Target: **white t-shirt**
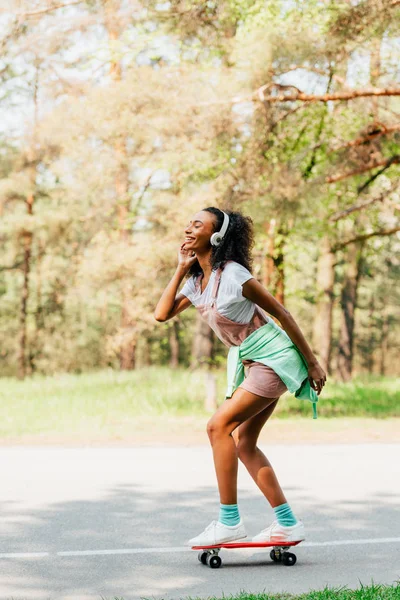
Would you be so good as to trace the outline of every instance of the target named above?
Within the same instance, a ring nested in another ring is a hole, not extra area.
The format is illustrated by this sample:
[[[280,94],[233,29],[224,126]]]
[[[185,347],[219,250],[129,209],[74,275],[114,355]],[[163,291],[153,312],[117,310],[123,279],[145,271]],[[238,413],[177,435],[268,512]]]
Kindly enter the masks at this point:
[[[221,279],[218,290],[216,308],[219,313],[233,321],[240,323],[249,323],[252,317],[255,309],[255,304],[242,295],[242,285],[247,281],[253,277],[250,271],[240,264],[234,261],[226,264],[221,275]],[[185,283],[180,292],[188,298],[195,307],[199,305],[210,304],[216,275],[216,270],[212,270],[207,286],[202,294],[200,289],[196,290],[195,285],[194,276],[190,277]]]

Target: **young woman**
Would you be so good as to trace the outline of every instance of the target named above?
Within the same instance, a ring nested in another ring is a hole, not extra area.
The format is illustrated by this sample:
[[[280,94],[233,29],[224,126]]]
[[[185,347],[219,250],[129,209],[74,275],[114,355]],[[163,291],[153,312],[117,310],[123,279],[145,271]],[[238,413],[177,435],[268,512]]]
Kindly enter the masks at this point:
[[[292,315],[251,274],[252,263],[251,250],[254,240],[251,219],[238,212],[226,212],[214,207],[209,207],[195,214],[185,229],[185,240],[178,251],[178,267],[156,306],[154,314],[157,321],[163,322],[172,318],[193,304],[217,335],[229,347],[227,400],[222,404],[208,422],[207,431],[211,443],[220,497],[219,518],[211,522],[202,533],[186,542],[191,546],[233,542],[248,537],[237,504],[237,482],[238,458],[241,460],[275,512],[276,518],[271,525],[254,537],[252,541],[293,541],[306,539],[303,522],[295,517],[280,486],[270,462],[257,446],[257,440],[262,428],[274,410],[281,395],[288,390],[315,403],[326,381],[326,375],[310,348]],[[177,295],[177,290],[188,272],[191,276]],[[283,329],[264,313],[265,310],[279,320]]]

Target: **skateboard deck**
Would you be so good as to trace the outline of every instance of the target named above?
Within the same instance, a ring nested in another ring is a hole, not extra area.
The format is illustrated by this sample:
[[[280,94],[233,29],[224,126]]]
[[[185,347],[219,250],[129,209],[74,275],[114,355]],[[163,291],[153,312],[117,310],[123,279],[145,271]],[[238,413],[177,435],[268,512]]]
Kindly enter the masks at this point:
[[[295,554],[287,551],[288,548],[300,544],[302,540],[289,542],[260,542],[242,541],[238,541],[221,543],[215,545],[197,546],[192,546],[192,550],[201,550],[198,554],[198,559],[202,564],[207,565],[211,568],[219,568],[222,564],[222,560],[218,555],[221,548],[227,549],[242,548],[273,548],[270,552],[270,558],[275,562],[281,562],[287,566],[291,566],[295,564],[297,559]]]

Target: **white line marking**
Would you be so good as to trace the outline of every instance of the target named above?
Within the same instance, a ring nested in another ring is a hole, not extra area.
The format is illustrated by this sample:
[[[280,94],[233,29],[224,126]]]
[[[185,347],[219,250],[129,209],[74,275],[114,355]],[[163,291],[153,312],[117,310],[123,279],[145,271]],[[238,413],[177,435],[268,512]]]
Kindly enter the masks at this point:
[[[159,553],[186,552],[192,549],[188,546],[181,546],[177,547],[147,548],[116,549],[104,550],[64,551],[54,553],[50,552],[0,553],[0,558],[38,558],[47,557],[55,555],[60,556],[83,556],[106,555],[129,554],[148,554]],[[300,548],[308,547],[335,546],[349,545],[372,544],[397,543],[400,542],[400,537],[392,538],[380,538],[364,539],[342,540],[335,540],[320,542],[302,542]],[[263,551],[262,547],[254,548],[241,548],[237,550],[245,550],[250,549]]]
[[[103,555],[126,554],[158,553],[179,552],[184,552],[191,548],[187,547],[181,546],[179,547],[151,548],[139,548],[125,549],[84,551],[71,551],[57,552],[57,556],[70,556],[93,555]]]
[[[0,554],[0,558],[38,558],[45,557],[50,555],[50,553],[46,552],[41,552],[31,553],[25,552],[27,553],[2,553]]]
[[[396,538],[384,538],[366,539],[344,540],[335,540],[323,542],[302,542],[302,547],[327,546],[336,545],[334,546],[345,545],[369,544],[378,543],[393,543],[400,542],[400,537]]]

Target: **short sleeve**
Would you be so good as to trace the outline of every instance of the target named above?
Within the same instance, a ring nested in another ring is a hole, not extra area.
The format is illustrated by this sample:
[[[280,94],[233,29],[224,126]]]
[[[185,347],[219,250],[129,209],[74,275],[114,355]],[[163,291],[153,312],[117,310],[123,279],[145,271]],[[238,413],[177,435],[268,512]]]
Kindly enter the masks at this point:
[[[183,294],[184,295],[193,303],[192,299],[195,292],[195,286],[193,276],[187,280],[182,288],[179,293]]]
[[[229,289],[231,294],[232,294],[239,300],[246,298],[242,295],[242,286],[245,282],[254,277],[250,271],[245,267],[239,263],[235,262],[231,262],[226,265],[224,271],[226,268],[226,285]]]

